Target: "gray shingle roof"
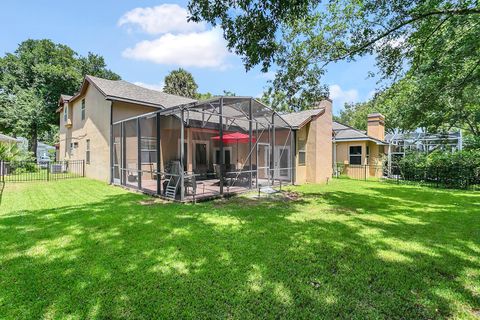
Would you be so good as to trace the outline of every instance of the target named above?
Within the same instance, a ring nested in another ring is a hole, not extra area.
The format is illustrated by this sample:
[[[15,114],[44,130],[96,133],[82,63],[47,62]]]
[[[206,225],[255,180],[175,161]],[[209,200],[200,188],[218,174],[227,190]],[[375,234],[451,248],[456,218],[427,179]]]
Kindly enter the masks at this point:
[[[324,110],[322,107],[318,109],[305,110],[303,111],[290,113],[281,115],[284,120],[291,126],[294,128],[298,128],[301,127],[309,121],[315,117],[321,114]]]
[[[367,135],[365,131],[359,130],[349,126],[333,121],[332,126],[332,128],[335,134],[335,140],[339,141],[344,140],[371,140],[375,141],[379,143],[386,143],[383,141]]]
[[[128,82],[123,80],[109,80],[87,75],[86,79],[99,89],[106,97],[112,99],[127,100],[136,103],[149,105],[166,108],[196,101],[196,100],[180,96],[169,94],[162,92],[145,88]]]

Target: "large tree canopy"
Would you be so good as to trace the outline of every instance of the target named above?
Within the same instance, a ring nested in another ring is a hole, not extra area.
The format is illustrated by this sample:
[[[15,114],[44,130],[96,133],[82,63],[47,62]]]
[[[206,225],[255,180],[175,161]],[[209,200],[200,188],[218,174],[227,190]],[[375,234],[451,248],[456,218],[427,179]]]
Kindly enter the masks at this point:
[[[37,137],[42,136],[48,136],[50,131],[58,129],[58,117],[55,112],[60,94],[67,93],[71,94],[77,91],[85,75],[89,74],[110,79],[121,79],[118,75],[107,69],[103,57],[90,53],[85,58],[79,55],[66,45],[57,44],[49,40],[26,40],[20,44],[14,53],[7,53],[4,57],[0,57],[0,131],[24,136],[30,140],[29,148],[32,152],[36,149]]]
[[[238,0],[191,0],[189,6],[193,21],[207,21],[222,28],[230,49],[242,56],[247,70],[260,63],[264,72],[275,67],[276,76],[272,84],[273,104],[287,103],[293,109],[306,109],[328,92],[321,78],[328,64],[343,60],[353,60],[363,55],[372,54],[376,56],[378,69],[374,70],[383,82],[379,89],[383,91],[393,83],[401,79],[408,83],[388,88],[390,102],[397,104],[404,102],[405,92],[398,90],[418,88],[415,98],[404,112],[403,127],[435,127],[434,121],[442,121],[436,126],[443,125],[446,118],[458,120],[453,126],[475,131],[474,119],[478,119],[478,103],[480,71],[480,8],[477,0],[440,0],[436,1],[410,0],[332,0],[325,2],[306,0],[287,1],[283,0]],[[477,113],[466,123],[462,122],[465,113]],[[439,117],[439,111],[458,110],[462,112],[446,112]],[[394,102],[398,94],[400,101]]]
[[[191,98],[195,100],[198,96],[197,90],[198,86],[196,83],[192,74],[184,69],[180,68],[172,71],[164,78],[164,86],[163,91],[167,93]]]

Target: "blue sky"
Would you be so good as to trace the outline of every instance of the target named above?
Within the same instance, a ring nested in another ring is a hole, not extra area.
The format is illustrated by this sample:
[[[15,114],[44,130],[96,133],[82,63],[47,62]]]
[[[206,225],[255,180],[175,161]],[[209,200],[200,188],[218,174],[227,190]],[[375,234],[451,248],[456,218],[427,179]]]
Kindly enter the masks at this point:
[[[234,92],[238,95],[259,96],[263,91],[271,74],[262,74],[257,68],[246,73],[239,57],[227,52],[220,32],[205,24],[187,24],[182,18],[186,5],[186,1],[153,1],[149,0],[137,1],[123,0],[71,1],[43,0],[2,0],[0,14],[0,55],[14,51],[19,43],[29,38],[38,39],[48,38],[56,42],[66,44],[80,54],[85,55],[90,51],[104,56],[109,68],[118,73],[125,80],[153,88],[160,88],[166,74],[172,69],[183,67],[192,73],[199,86],[199,92],[209,92],[219,94],[226,90]],[[364,101],[370,96],[375,88],[375,79],[367,78],[368,71],[373,70],[374,60],[371,56],[352,63],[341,62],[330,66],[323,82],[331,87],[331,97],[334,101],[334,112],[338,113],[345,101]]]

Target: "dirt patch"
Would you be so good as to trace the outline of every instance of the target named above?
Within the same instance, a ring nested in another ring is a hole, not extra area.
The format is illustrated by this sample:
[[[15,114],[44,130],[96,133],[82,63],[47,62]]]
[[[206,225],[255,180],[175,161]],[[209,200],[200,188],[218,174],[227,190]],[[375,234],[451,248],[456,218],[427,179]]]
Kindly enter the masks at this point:
[[[172,203],[168,201],[163,199],[157,198],[152,198],[150,199],[140,200],[139,203],[141,205],[147,206],[152,205],[159,204]]]

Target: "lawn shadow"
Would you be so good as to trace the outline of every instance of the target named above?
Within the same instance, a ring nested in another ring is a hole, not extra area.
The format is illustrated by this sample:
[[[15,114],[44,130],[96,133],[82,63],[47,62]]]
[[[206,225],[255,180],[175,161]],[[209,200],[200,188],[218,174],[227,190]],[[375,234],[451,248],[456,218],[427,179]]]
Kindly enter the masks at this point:
[[[479,268],[478,259],[468,259],[475,254],[478,233],[460,233],[459,218],[449,218],[449,208],[443,198],[438,206],[433,204],[429,215],[422,214],[421,199],[413,198],[406,193],[391,191],[370,185],[368,195],[345,191],[306,192],[296,201],[282,201],[266,198],[258,200],[241,197],[193,205],[172,204],[140,205],[143,195],[128,193],[104,197],[102,201],[72,206],[59,206],[54,209],[15,211],[0,217],[0,230],[16,233],[0,235],[0,312],[12,318],[64,317],[93,318],[169,318],[178,317],[201,318],[251,318],[260,316],[272,318],[443,318],[458,313],[457,300],[478,309],[478,295],[465,285],[464,273]],[[462,213],[464,222],[470,225],[479,221],[473,214]],[[440,228],[442,221],[459,229]]]

